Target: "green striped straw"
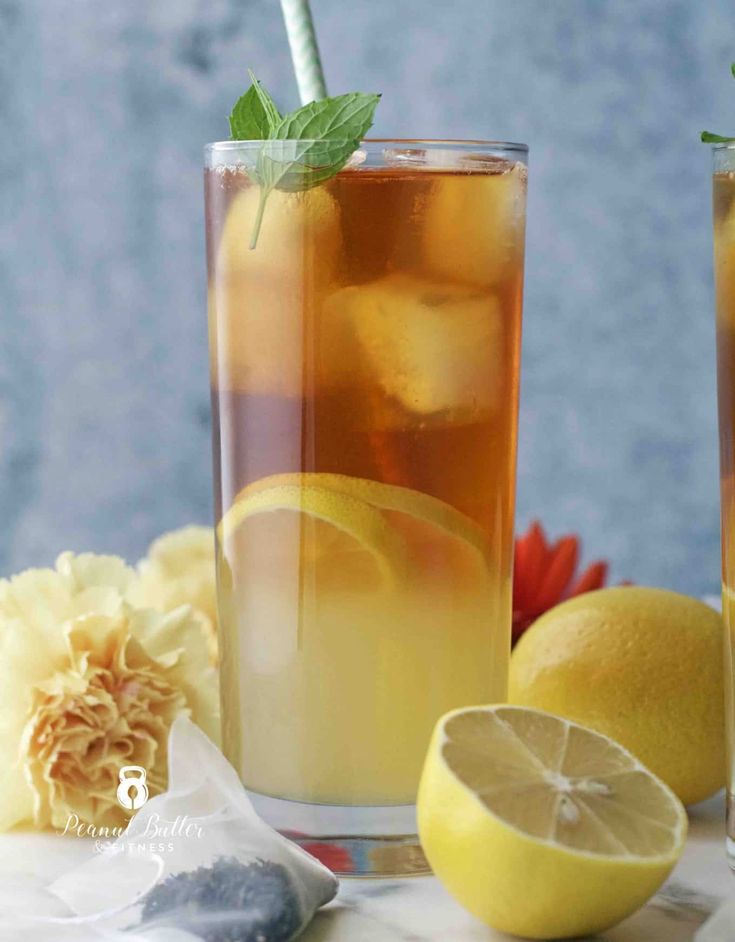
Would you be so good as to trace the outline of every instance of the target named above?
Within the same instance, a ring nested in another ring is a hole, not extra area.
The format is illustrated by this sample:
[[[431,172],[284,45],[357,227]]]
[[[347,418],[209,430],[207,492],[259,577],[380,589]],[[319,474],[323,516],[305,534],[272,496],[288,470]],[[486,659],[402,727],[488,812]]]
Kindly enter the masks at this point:
[[[293,64],[302,105],[327,97],[327,91],[310,8],[308,0],[281,0],[281,4],[289,42]]]

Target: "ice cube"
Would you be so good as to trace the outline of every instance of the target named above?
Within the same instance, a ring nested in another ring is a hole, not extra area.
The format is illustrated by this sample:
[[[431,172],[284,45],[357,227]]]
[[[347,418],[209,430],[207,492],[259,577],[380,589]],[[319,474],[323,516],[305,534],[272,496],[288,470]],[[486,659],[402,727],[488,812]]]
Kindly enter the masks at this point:
[[[450,149],[434,146],[432,147],[386,148],[382,152],[383,159],[387,166],[432,170],[462,170],[501,173],[512,169],[513,165],[505,158],[470,150]]]
[[[331,352],[339,360],[335,367],[354,377],[362,370],[364,382],[378,385],[386,396],[395,399],[405,410],[425,416],[462,410],[476,411],[494,409],[500,401],[503,377],[503,323],[500,303],[493,293],[455,284],[426,281],[407,274],[393,274],[367,284],[344,288],[331,295],[325,305],[323,321],[325,334],[341,338]]]
[[[222,273],[240,272],[270,276],[279,279],[302,279],[305,275],[330,278],[337,263],[341,240],[339,209],[335,200],[324,187],[315,187],[304,192],[292,193],[274,190],[267,196],[256,246],[251,250],[250,242],[255,226],[260,197],[260,187],[251,185],[236,196],[228,211],[217,254],[217,268]]]
[[[397,167],[404,167],[412,169],[423,169],[440,167],[447,169],[452,167],[456,158],[453,151],[445,149],[411,147],[413,148],[385,148],[382,153],[383,159],[388,166]]]
[[[345,164],[345,169],[351,169],[364,163],[367,158],[367,151],[360,148],[352,153]]]
[[[726,202],[718,192],[718,184],[715,184],[715,210],[714,243],[715,275],[717,317],[720,327],[732,331],[735,320],[735,201]],[[728,190],[727,201],[731,200],[731,194]]]
[[[526,182],[526,170],[519,164],[506,164],[507,171],[495,173],[438,174],[428,198],[424,224],[423,252],[427,269],[433,276],[485,287],[498,284],[522,263]]]
[[[242,392],[294,396],[301,395],[305,340],[313,314],[335,276],[341,244],[339,207],[327,191],[320,187],[299,194],[274,191],[268,196],[256,248],[249,249],[260,193],[254,186],[238,194],[229,210],[218,250],[209,292],[210,332],[214,376],[219,385]]]

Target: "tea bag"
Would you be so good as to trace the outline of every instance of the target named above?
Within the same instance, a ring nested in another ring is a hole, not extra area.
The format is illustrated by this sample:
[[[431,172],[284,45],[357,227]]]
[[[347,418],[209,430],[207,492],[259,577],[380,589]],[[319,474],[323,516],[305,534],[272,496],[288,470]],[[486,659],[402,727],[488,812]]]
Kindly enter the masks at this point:
[[[32,906],[23,905],[24,913],[0,912],[0,923],[23,926],[25,940],[34,939],[33,928],[54,926],[54,939],[142,942],[287,942],[300,933],[318,908],[336,896],[337,878],[318,861],[270,828],[257,816],[234,770],[207,737],[186,717],[176,719],[169,737],[169,789],[145,804],[131,820],[126,832],[88,861],[48,885]]]

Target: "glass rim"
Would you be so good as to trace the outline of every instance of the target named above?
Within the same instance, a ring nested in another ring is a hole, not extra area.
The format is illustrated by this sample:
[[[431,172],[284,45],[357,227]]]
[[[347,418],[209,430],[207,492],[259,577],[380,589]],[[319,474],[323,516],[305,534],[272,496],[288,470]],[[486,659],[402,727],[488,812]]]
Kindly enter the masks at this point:
[[[713,174],[724,173],[732,174],[735,170],[735,141],[731,142],[718,142],[710,145]]]
[[[402,146],[418,146],[460,150],[470,149],[475,150],[480,149],[527,155],[529,151],[528,145],[524,143],[505,141],[474,139],[388,138],[366,138],[360,143],[365,145],[384,144],[392,144]],[[301,143],[324,143],[317,139],[285,139],[280,141],[276,140],[232,140],[218,141],[207,143],[204,148],[206,154],[221,152],[229,152],[270,143],[284,143],[290,141],[297,141]],[[352,143],[345,138],[344,143]],[[329,143],[338,143],[336,140]]]

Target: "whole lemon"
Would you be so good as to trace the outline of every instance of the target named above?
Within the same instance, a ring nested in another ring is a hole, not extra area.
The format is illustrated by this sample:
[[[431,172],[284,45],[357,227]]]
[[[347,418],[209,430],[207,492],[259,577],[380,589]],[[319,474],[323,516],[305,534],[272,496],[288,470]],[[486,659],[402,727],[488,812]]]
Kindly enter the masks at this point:
[[[719,614],[698,600],[671,591],[641,587],[618,587],[591,592],[562,603],[541,616],[521,638],[511,657],[509,702],[542,709],[589,726],[618,741],[672,788],[685,805],[707,798],[723,786],[725,779],[725,746],[723,676],[723,623]]]

